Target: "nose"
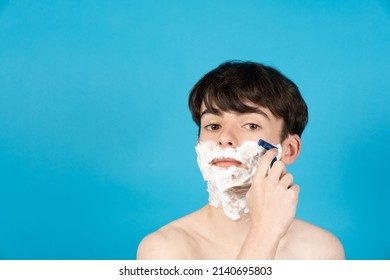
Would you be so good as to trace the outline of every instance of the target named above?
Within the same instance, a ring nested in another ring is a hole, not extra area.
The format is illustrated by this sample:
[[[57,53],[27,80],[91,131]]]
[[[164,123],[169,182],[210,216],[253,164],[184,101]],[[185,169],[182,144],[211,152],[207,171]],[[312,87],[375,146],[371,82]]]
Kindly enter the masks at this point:
[[[219,135],[218,136],[218,145],[222,147],[227,147],[234,148],[238,146],[238,140],[234,133],[233,129],[229,128],[224,128],[226,129],[221,130]]]

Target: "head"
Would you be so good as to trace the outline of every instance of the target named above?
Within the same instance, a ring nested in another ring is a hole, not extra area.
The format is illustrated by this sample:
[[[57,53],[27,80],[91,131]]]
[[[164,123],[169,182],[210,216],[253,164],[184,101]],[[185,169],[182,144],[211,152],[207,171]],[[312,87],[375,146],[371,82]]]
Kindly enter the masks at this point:
[[[229,61],[222,64],[208,73],[198,81],[190,92],[189,101],[189,107],[194,121],[200,128],[201,120],[201,110],[202,104],[209,112],[219,113],[219,111],[228,112],[245,113],[252,112],[257,109],[253,105],[269,109],[274,116],[283,119],[283,124],[280,136],[280,142],[283,142],[289,134],[295,134],[301,137],[308,120],[308,110],[305,102],[302,97],[298,88],[294,83],[277,70],[271,67],[257,63],[251,62]]]
[[[274,126],[274,133],[277,133],[278,139],[272,142],[282,143],[286,140],[298,141],[297,146],[293,152],[297,155],[300,149],[300,138],[307,123],[308,119],[308,110],[297,86],[290,80],[277,70],[271,67],[252,62],[230,61],[222,64],[208,73],[198,81],[190,92],[189,101],[189,107],[194,121],[199,127],[199,135],[202,136],[202,125],[203,113],[206,112],[217,115],[224,113],[244,114],[255,113],[259,111],[259,108],[266,112],[281,123],[280,127]],[[272,141],[269,138],[264,140]]]

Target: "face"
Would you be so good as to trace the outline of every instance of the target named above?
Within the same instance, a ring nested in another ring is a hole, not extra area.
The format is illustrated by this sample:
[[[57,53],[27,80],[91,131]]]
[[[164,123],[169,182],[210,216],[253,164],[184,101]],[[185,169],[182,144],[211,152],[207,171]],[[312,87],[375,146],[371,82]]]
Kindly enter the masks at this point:
[[[260,147],[257,143],[260,138],[272,144],[280,144],[280,136],[283,123],[282,119],[275,117],[268,109],[261,107],[256,107],[255,112],[247,113],[223,112],[221,111],[217,114],[207,111],[204,105],[201,108],[201,118],[200,125],[199,142],[196,147],[198,163],[204,178],[208,183],[209,201],[210,205],[217,207],[221,204],[225,214],[233,220],[240,219],[240,212],[248,213],[249,209],[246,202],[246,194],[250,187],[260,157],[265,150]],[[250,106],[255,108],[254,104],[248,104]]]
[[[247,104],[257,108],[257,112],[246,113],[226,112],[221,111],[220,114],[214,114],[207,111],[203,104],[201,108],[201,123],[200,128],[199,141],[213,141],[214,143],[222,148],[234,148],[240,146],[245,141],[257,141],[261,139],[273,144],[279,144],[281,140],[280,137],[283,124],[283,119],[274,116],[269,109],[251,104]]]

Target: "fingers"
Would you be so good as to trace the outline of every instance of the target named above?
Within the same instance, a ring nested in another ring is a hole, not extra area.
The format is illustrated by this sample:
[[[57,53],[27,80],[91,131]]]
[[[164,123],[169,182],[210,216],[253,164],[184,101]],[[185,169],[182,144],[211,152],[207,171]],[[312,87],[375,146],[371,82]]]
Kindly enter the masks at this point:
[[[282,178],[281,177],[280,184],[281,186],[287,189],[292,187],[293,181],[293,175],[290,173],[285,174]]]
[[[286,173],[286,167],[284,163],[280,161],[278,161],[274,163],[272,168],[268,173],[268,177],[271,182],[275,184],[277,184]]]
[[[295,184],[288,188],[288,191],[292,193],[295,200],[298,200],[298,196],[300,191],[300,187],[299,186]]]
[[[291,173],[287,173],[286,166],[282,161],[276,161],[273,165],[271,169],[269,168],[273,160],[277,155],[278,152],[276,148],[271,150],[269,150],[260,158],[257,170],[254,176],[254,183],[258,180],[262,181],[265,179],[268,181],[267,185],[275,186],[276,187],[278,186],[286,190],[290,189],[298,194],[299,192],[299,185],[293,185],[293,176]]]
[[[286,173],[286,168],[284,164],[280,162],[280,164],[274,166],[270,172],[268,176],[268,179],[270,183],[274,186],[280,187],[283,189],[289,189],[293,184],[293,175],[290,173]]]
[[[258,165],[257,171],[255,175],[255,180],[258,178],[262,178],[266,177],[270,166],[272,161],[276,157],[278,153],[277,149],[270,149],[272,150],[268,150],[260,159]]]
[[[255,180],[267,177],[269,181],[275,184],[277,184],[286,173],[286,167],[284,163],[280,161],[277,161],[273,164],[271,169],[270,170],[270,166],[277,154],[277,149],[273,149],[268,151],[260,158],[256,174],[255,175]]]

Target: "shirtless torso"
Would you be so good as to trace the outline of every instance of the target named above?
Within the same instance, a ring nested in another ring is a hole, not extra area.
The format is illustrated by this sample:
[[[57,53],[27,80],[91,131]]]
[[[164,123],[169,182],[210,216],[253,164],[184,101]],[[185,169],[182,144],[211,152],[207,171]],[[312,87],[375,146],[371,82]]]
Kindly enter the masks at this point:
[[[163,227],[159,230],[145,237],[141,243],[138,250],[137,259],[190,259],[194,260],[211,259],[237,259],[250,227],[250,217],[243,217],[238,221],[232,221],[225,217],[221,210],[208,205],[189,215],[175,221]],[[336,237],[327,231],[298,219],[294,219],[286,234],[279,241],[274,259],[344,259],[344,251],[342,245]]]

